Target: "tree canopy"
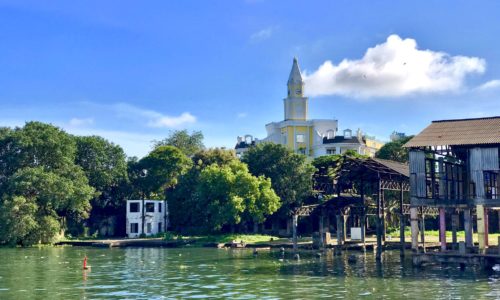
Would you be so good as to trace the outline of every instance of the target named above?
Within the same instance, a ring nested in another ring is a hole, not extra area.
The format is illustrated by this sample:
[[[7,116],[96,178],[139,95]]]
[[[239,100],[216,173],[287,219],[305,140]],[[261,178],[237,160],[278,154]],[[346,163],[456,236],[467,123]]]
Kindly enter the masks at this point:
[[[203,139],[204,137],[201,131],[193,131],[190,135],[187,130],[177,130],[170,133],[168,137],[160,141],[156,141],[154,147],[163,146],[174,146],[181,150],[184,154],[190,157],[196,153],[204,148]]]
[[[403,147],[404,144],[410,140],[414,136],[407,136],[409,137],[402,138],[395,141],[389,142],[384,145],[378,152],[377,150],[376,157],[378,158],[396,161],[398,162],[407,163],[409,159],[409,150]]]
[[[296,206],[300,206],[306,198],[312,194],[312,176],[316,169],[307,161],[306,156],[295,153],[284,146],[271,143],[261,143],[249,149],[243,156],[242,161],[247,164],[250,172],[256,176],[263,176],[270,178],[273,189],[280,198],[285,209]]]

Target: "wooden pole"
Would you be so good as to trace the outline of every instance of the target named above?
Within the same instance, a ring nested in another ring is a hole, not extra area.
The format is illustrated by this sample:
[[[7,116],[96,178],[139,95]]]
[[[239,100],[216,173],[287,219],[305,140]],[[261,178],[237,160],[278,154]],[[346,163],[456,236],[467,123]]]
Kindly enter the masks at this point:
[[[422,249],[424,253],[426,252],[425,243],[425,214],[423,212],[423,208],[422,206],[421,223],[421,228],[420,233],[421,235]]]
[[[488,208],[485,207],[484,210],[484,218],[485,236],[485,247],[488,248],[489,244],[489,221]]]
[[[339,246],[343,244],[342,237],[342,229],[343,223],[340,212],[336,215],[337,227],[337,232],[336,230],[337,238],[337,245],[339,245]]]
[[[379,174],[378,181],[378,186],[377,207],[377,222],[376,227],[377,243],[376,256],[376,260],[381,260],[382,247],[382,243],[381,212],[381,205],[382,191],[380,175]]]
[[[400,255],[404,257],[405,245],[405,220],[403,210],[403,202],[404,196],[403,185],[403,181],[401,181],[400,184],[400,204],[399,202],[400,210]]]
[[[296,214],[294,214],[292,218],[292,222],[293,240],[293,248],[294,252],[296,252],[298,248],[297,241],[297,231],[298,219],[298,215]]]
[[[362,244],[363,242],[363,247],[365,247],[365,243],[366,227],[365,222],[366,218],[365,205],[364,186],[363,181],[362,179],[360,185],[360,194],[362,205],[362,212],[360,218],[361,238]]]
[[[410,217],[411,229],[412,247],[412,251],[416,253],[418,252],[418,237],[419,233],[418,218],[418,208],[416,207],[410,207]]]
[[[476,207],[477,219],[477,230],[479,246],[479,253],[484,253],[487,247],[485,239],[486,235],[485,234],[485,210],[483,205],[477,205]]]
[[[319,219],[319,234],[320,246],[321,248],[324,247],[324,211],[322,208],[321,211]]]
[[[472,229],[473,231],[471,213],[471,209],[465,209],[464,212],[464,225],[465,237],[466,247],[471,248],[473,247],[473,234]]]
[[[446,232],[445,213],[445,208],[439,208],[439,222],[440,226],[439,229],[441,247],[441,251],[446,251]]]
[[[456,251],[458,249],[457,234],[457,229],[459,226],[459,217],[458,213],[454,212],[452,215],[452,249]]]

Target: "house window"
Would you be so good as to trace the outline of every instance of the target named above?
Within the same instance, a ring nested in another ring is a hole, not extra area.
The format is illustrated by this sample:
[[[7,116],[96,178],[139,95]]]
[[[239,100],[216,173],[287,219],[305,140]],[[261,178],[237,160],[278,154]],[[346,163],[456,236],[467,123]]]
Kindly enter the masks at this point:
[[[131,202],[133,203],[129,203],[129,212],[134,213],[139,212],[139,203],[135,202]]]
[[[327,149],[326,151],[327,155],[332,155],[336,154],[336,148],[330,148],[332,149]]]
[[[146,203],[146,212],[153,212],[155,211],[154,207],[155,203]]]
[[[158,225],[158,232],[162,232],[162,222],[159,222]]]
[[[130,233],[138,233],[138,223],[131,223],[130,226]]]
[[[158,203],[158,212],[161,213],[162,211],[162,203]]]
[[[296,142],[299,143],[303,143],[305,142],[305,138],[304,134],[298,134],[296,137]]]
[[[147,223],[147,224],[146,228],[147,226],[146,233],[150,234],[152,231],[152,223]]]

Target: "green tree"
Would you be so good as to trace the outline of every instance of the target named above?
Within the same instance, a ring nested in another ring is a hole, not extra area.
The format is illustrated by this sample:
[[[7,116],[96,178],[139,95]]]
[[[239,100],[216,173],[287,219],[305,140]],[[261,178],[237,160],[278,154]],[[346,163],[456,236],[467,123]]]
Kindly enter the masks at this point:
[[[5,231],[1,231],[0,241],[25,245],[39,241],[45,243],[51,242],[55,236],[66,229],[67,222],[79,222],[88,217],[90,206],[89,200],[94,196],[94,189],[88,184],[88,180],[81,168],[75,164],[76,150],[76,144],[73,137],[55,126],[38,122],[28,122],[25,126],[11,130],[1,129],[0,137],[0,213],[3,217],[4,226],[8,227],[17,220],[25,220],[27,225],[21,231],[13,231],[15,235],[5,235]],[[36,226],[32,226],[32,220],[36,221]]]
[[[165,146],[165,145],[174,146],[181,150],[184,154],[190,157],[195,154],[195,153],[204,149],[203,139],[204,137],[201,131],[193,131],[190,135],[187,130],[177,130],[170,133],[168,137],[160,141],[154,142],[154,147]]]
[[[5,243],[14,246],[19,244],[25,246],[31,245],[39,241],[35,235],[39,228],[39,225],[35,217],[38,207],[34,201],[21,196],[6,196],[0,203],[0,243]]]
[[[263,176],[270,178],[273,189],[280,198],[283,204],[283,209],[287,210],[293,207],[300,206],[306,198],[312,194],[312,176],[316,169],[309,163],[304,155],[297,154],[285,147],[281,145],[270,143],[261,143],[249,149],[243,156],[242,161],[246,163],[251,173],[256,176]]]
[[[280,199],[271,188],[270,180],[266,179],[262,176],[256,177],[249,173],[246,165],[238,161],[233,161],[227,165],[221,166],[213,164],[202,170],[200,176],[196,194],[198,205],[205,208],[204,213],[206,222],[205,227],[212,231],[219,231],[225,226],[233,226],[238,224],[247,216],[256,224],[264,221],[266,216],[275,212],[280,207]]]
[[[376,157],[378,158],[396,161],[398,162],[407,163],[409,159],[409,150],[402,146],[409,141],[413,136],[402,138],[398,140],[387,143],[376,153]]]

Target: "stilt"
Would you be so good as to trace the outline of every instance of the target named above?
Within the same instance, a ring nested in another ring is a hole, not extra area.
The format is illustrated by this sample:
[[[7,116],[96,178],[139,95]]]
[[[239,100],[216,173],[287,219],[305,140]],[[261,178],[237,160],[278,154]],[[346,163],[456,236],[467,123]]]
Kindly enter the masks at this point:
[[[487,247],[485,237],[486,237],[485,232],[485,210],[483,205],[476,205],[477,221],[477,230],[479,246],[479,253],[480,253],[484,254]]]
[[[400,204],[399,202],[400,208],[400,255],[404,257],[405,245],[405,223],[403,209],[403,195],[404,197],[403,190],[403,182],[400,182]]]
[[[319,226],[318,230],[319,234],[320,243],[319,247],[322,248],[325,246],[324,235],[324,213],[322,209],[319,218]]]
[[[488,248],[489,246],[489,221],[488,208],[485,207],[484,210],[484,216],[485,222],[484,220],[485,232],[485,247]]]
[[[445,212],[445,208],[439,208],[439,230],[441,247],[441,251],[446,251],[446,231]]]
[[[348,215],[344,215],[343,213],[342,218],[342,239],[344,243],[347,239],[347,225]]]
[[[452,248],[454,251],[458,250],[457,233],[457,229],[459,226],[459,217],[458,213],[454,212],[452,215],[452,224],[451,222],[452,228]]]
[[[417,207],[411,207],[410,210],[410,217],[411,229],[412,247],[412,251],[416,253],[418,252],[418,237],[419,233],[418,218],[418,211]]]
[[[382,213],[381,208],[382,210],[381,203],[382,194],[381,181],[379,177],[378,183],[378,187],[377,208],[377,222],[376,227],[377,243],[376,256],[376,260],[381,260],[382,244],[382,228],[381,215]]]
[[[420,234],[421,236],[422,250],[425,254],[426,250],[425,243],[425,214],[422,213],[421,218],[421,222],[420,227],[421,225]],[[423,213],[423,209],[422,207],[422,211]]]
[[[473,231],[472,224],[471,213],[471,209],[465,209],[464,212],[464,223],[465,239],[466,247],[468,248],[472,248],[473,246],[473,234],[472,229]]]
[[[342,235],[342,223],[343,225],[342,216],[339,214],[336,215],[337,227],[336,233],[337,237],[337,245],[339,245],[339,246],[343,244]]]
[[[363,211],[363,213],[360,217],[360,221],[361,235],[361,242],[363,243],[363,247],[365,247],[365,237],[366,231],[365,224],[366,216]]]
[[[298,219],[298,215],[294,214],[292,218],[292,223],[293,241],[293,248],[294,252],[296,252],[298,248],[297,239],[297,231]]]

